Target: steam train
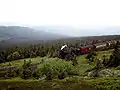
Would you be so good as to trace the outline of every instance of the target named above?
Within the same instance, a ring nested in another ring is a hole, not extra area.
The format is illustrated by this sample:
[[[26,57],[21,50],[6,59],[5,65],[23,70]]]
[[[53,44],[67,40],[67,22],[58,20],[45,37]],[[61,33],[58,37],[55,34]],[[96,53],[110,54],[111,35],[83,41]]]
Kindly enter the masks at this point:
[[[69,51],[68,52],[69,48],[67,45],[62,46],[60,52],[61,57],[63,57],[63,58],[69,54],[73,53],[78,56],[79,55],[90,53],[90,52],[100,50],[109,49],[113,47],[116,43],[116,41],[106,41],[108,42],[99,43],[85,46],[83,46],[79,48],[75,48]]]

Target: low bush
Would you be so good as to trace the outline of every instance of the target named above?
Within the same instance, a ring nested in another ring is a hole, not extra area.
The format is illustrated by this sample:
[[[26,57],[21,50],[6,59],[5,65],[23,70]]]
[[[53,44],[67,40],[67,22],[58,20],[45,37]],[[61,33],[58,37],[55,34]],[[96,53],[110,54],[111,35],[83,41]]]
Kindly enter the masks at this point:
[[[17,76],[15,70],[9,70],[5,72],[5,77],[4,75],[5,79],[13,78],[11,77],[16,77]]]
[[[39,69],[37,69],[32,73],[32,77],[36,79],[39,79],[41,77],[41,73]]]
[[[74,74],[73,70],[74,72],[73,68],[75,67],[71,64],[73,63],[69,61],[59,60],[53,60],[48,62],[47,62],[41,65],[40,66],[39,68],[42,75],[46,75],[46,77],[50,77],[53,78],[55,76],[61,77],[65,77],[67,75],[72,74],[70,73]],[[63,75],[65,76],[60,76]]]
[[[120,70],[120,65],[116,67],[115,66],[115,70]]]

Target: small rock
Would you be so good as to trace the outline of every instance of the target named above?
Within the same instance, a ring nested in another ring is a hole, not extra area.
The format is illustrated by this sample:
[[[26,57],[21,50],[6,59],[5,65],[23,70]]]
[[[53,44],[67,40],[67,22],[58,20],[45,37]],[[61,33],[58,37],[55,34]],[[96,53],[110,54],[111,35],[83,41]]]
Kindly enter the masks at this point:
[[[89,77],[85,76],[84,79],[87,79]]]
[[[43,78],[39,78],[38,80],[43,80],[47,77],[41,77]]]
[[[99,72],[98,73],[99,78],[100,77],[104,77],[113,76],[114,74],[112,70],[108,69],[104,69]]]
[[[115,72],[114,70],[114,75],[120,75],[120,70],[116,70]]]
[[[88,77],[94,77],[96,75],[95,71],[90,71],[92,72],[88,72]]]

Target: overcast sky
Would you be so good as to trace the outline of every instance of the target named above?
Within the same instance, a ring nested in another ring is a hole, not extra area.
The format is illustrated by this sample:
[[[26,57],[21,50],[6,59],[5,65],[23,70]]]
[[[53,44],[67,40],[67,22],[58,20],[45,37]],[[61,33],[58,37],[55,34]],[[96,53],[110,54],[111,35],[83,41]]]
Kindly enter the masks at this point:
[[[0,24],[3,25],[22,25],[49,26],[69,26],[74,28],[78,28],[74,31],[71,31],[71,34],[77,35],[79,31],[79,33],[84,29],[89,29],[99,30],[102,28],[104,30],[103,28],[110,27],[120,27],[120,0],[0,0]],[[116,33],[119,31],[113,31]],[[69,31],[68,29],[67,33]],[[58,32],[60,31],[55,31]]]

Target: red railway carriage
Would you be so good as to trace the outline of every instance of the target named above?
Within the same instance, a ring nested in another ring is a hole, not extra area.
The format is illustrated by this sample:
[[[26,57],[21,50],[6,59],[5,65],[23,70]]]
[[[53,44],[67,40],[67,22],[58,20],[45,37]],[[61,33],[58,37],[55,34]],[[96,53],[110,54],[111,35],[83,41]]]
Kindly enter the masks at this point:
[[[83,54],[90,52],[94,47],[93,45],[90,45],[86,46],[80,48],[80,53]]]

